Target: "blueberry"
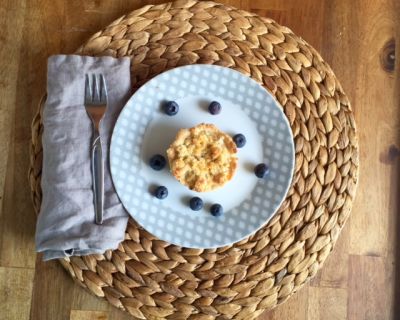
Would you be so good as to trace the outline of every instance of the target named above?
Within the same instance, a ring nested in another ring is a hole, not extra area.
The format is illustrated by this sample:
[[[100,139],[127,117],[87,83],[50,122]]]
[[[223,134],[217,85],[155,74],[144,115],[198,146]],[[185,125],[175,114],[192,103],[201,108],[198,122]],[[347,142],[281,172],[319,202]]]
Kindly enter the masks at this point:
[[[209,106],[208,109],[209,111],[212,115],[216,115],[220,113],[221,111],[221,105],[220,103],[216,101],[212,101]]]
[[[219,204],[213,204],[210,209],[210,211],[213,216],[218,217],[223,215],[223,207]]]
[[[164,186],[160,186],[158,187],[157,187],[154,193],[154,196],[159,199],[165,199],[168,195],[168,189]]]
[[[201,198],[197,197],[194,197],[190,199],[190,203],[189,204],[191,209],[195,211],[198,211],[202,209],[203,207],[203,202]]]
[[[164,110],[167,115],[172,116],[177,114],[179,110],[179,105],[174,101],[167,101],[164,106]]]
[[[149,164],[151,168],[157,171],[158,171],[162,170],[165,166],[166,164],[166,160],[162,155],[158,154],[157,154],[150,158]]]
[[[246,139],[244,135],[242,134],[236,134],[233,138],[233,139],[235,143],[238,148],[242,148],[246,143]]]
[[[254,170],[255,175],[259,178],[265,178],[269,173],[269,168],[266,164],[262,163],[256,166]]]

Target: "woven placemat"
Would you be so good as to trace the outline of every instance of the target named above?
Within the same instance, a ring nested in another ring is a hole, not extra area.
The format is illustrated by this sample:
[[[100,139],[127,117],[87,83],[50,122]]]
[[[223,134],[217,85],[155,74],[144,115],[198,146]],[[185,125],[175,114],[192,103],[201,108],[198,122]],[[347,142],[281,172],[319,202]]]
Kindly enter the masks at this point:
[[[99,297],[104,297],[113,305],[141,319],[232,319],[251,319],[283,302],[316,273],[331,251],[350,212],[358,175],[358,144],[355,131],[355,123],[349,102],[333,72],[314,49],[290,30],[267,18],[209,1],[179,1],[174,3],[144,7],[120,18],[93,36],[78,50],[78,54],[122,56],[132,56],[132,79],[135,89],[152,77],[166,70],[177,66],[198,63],[217,64],[235,69],[253,78],[269,90],[281,104],[290,122],[295,140],[296,160],[295,177],[287,197],[276,215],[267,225],[252,236],[234,245],[212,250],[187,249],[163,242],[139,227],[131,220],[127,228],[125,240],[118,249],[104,254],[59,260],[76,281]],[[41,201],[40,183],[42,162],[41,136],[43,129],[40,108],[33,122],[30,179],[35,209],[38,213]]]

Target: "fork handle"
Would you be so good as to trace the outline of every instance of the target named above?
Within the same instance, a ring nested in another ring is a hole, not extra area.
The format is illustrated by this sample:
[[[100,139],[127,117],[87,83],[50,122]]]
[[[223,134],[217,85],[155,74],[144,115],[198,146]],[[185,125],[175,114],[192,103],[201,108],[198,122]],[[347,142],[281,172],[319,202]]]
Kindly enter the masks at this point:
[[[104,195],[104,166],[102,154],[102,148],[99,133],[95,131],[93,139],[91,157],[92,175],[93,187],[94,201],[95,219],[95,223],[99,225],[103,223],[103,217]]]

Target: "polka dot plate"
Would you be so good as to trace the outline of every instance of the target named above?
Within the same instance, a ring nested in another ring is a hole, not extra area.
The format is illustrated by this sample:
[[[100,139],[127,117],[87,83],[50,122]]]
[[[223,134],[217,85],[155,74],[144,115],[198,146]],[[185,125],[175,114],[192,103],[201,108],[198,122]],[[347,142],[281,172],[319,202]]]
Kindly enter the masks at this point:
[[[116,190],[125,208],[134,219],[149,232],[161,239],[180,246],[196,248],[212,248],[232,244],[252,234],[269,221],[284,200],[292,180],[295,158],[293,137],[288,121],[281,108],[268,91],[253,80],[232,69],[210,65],[190,65],[173,69],[158,75],[139,88],[126,104],[118,119],[113,132],[110,153],[111,172]],[[166,155],[167,148],[171,144],[180,128],[189,128],[200,123],[212,123],[229,135],[244,134],[247,140],[246,145],[238,150],[238,168],[232,180],[222,187],[210,192],[197,193],[180,184],[170,172],[168,166],[159,172],[150,168],[149,159],[156,154]],[[166,101],[177,101],[180,108],[177,115],[169,116],[164,113],[162,107]],[[269,175],[263,179],[258,179],[254,173],[254,167],[259,163],[266,163],[270,169]],[[189,206],[189,199],[194,196],[198,196],[205,202],[201,211],[192,211]],[[169,194],[167,198],[160,200],[153,196],[154,189],[159,185],[167,186]],[[210,215],[210,206],[215,203],[220,203],[224,209],[224,214],[218,218]],[[208,105],[213,101],[219,101],[223,110],[217,115],[211,115],[208,111]]]

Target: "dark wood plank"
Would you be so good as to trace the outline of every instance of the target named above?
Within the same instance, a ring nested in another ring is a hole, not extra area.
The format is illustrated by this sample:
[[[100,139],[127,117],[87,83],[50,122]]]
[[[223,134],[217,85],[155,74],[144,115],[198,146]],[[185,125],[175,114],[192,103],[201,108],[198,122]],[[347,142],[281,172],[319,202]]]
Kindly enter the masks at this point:
[[[394,273],[390,266],[393,262],[379,257],[363,256],[356,256],[350,255],[349,272],[348,301],[348,309],[347,318],[356,320],[367,319],[395,319],[394,315],[393,283],[394,281],[393,277]]]
[[[70,319],[70,315],[74,290],[76,285],[60,264],[56,261],[44,262],[38,259],[35,268],[34,285],[32,293],[30,318],[31,320],[58,319],[62,320],[66,319]]]

